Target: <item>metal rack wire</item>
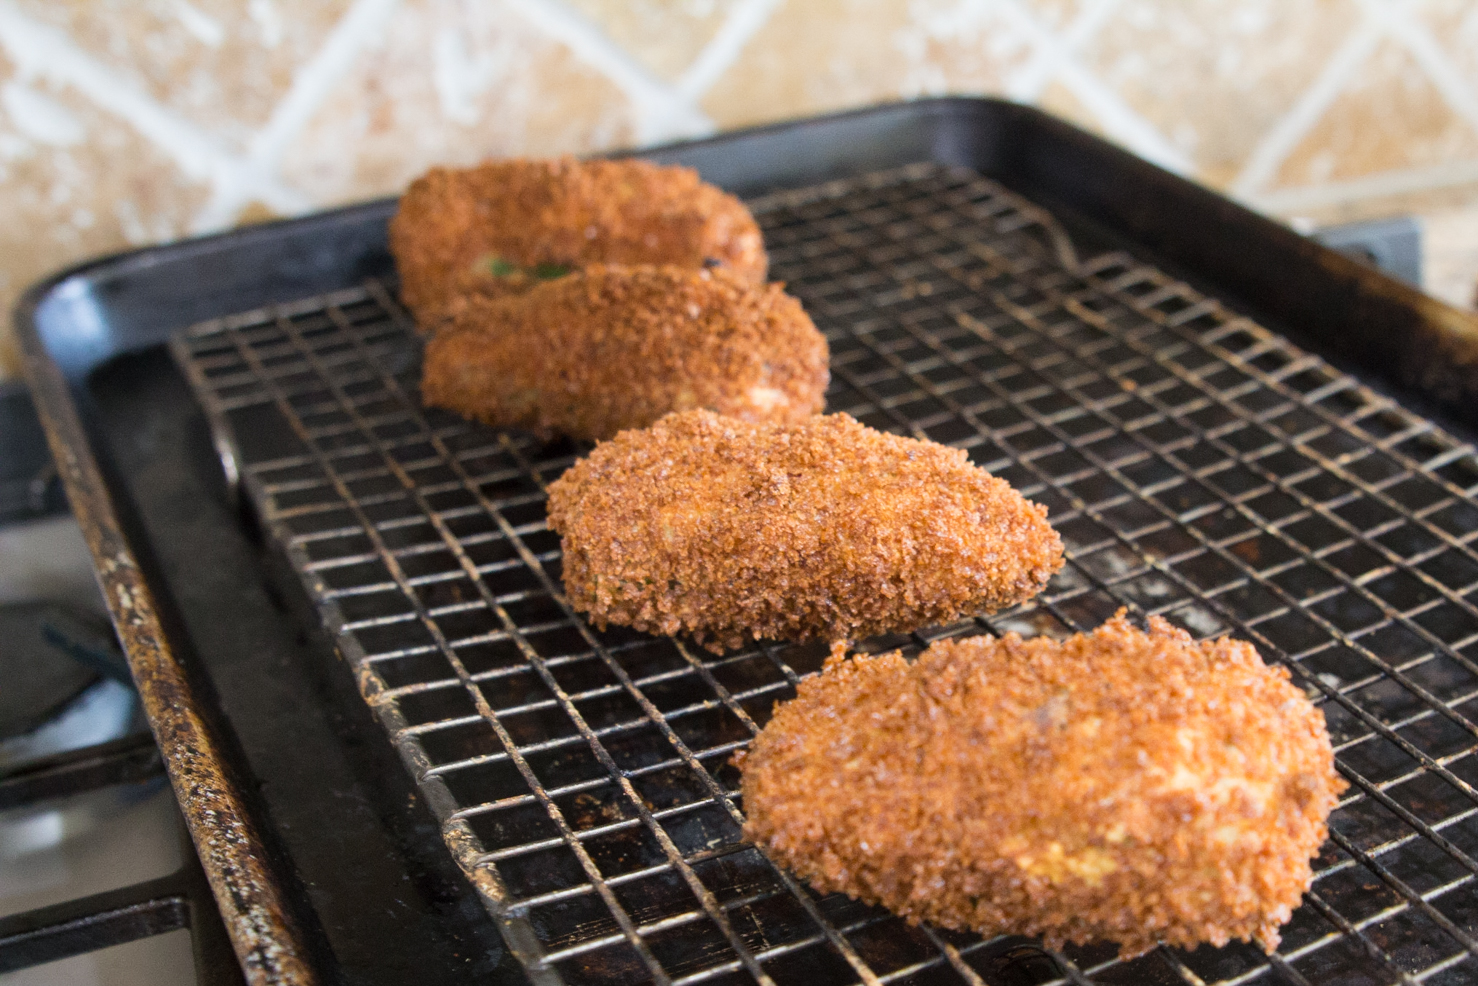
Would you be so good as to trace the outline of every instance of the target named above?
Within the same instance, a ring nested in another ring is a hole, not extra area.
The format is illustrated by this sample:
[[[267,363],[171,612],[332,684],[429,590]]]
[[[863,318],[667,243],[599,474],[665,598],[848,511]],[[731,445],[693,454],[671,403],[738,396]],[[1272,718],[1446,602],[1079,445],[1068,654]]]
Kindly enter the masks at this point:
[[[973,172],[918,165],[755,201],[777,276],[802,300],[833,347],[828,411],[847,411],[872,426],[951,443],[1049,509],[1068,549],[1068,565],[1037,601],[999,616],[865,643],[865,649],[918,648],[943,635],[1013,629],[1058,635],[1095,626],[1119,607],[1169,618],[1201,636],[1230,631],[1286,665],[1324,711],[1350,790],[1334,815],[1313,886],[1272,957],[1250,946],[1157,951],[1124,963],[1104,944],[1049,957],[1029,942],[918,928],[840,896],[817,896],[741,841],[737,773],[728,761],[825,655],[821,646],[767,646],[717,657],[678,641],[587,627],[561,595],[559,541],[543,524],[543,491],[584,449],[490,430],[421,408],[417,388],[419,346],[407,317],[383,283],[203,324],[175,340],[173,351],[216,428],[222,452],[274,541],[287,555],[443,827],[445,840],[536,983],[791,983],[1457,983],[1478,980],[1478,550],[1478,461],[1471,447],[1173,277],[1124,252],[1081,259],[1050,214]]]

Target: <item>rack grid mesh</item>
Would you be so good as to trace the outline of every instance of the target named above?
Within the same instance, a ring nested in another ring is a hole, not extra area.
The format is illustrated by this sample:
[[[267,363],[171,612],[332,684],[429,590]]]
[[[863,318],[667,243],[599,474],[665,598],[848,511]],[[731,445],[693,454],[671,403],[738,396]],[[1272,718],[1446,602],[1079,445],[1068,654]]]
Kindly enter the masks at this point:
[[[682,641],[587,626],[561,595],[559,539],[544,524],[544,488],[588,448],[479,426],[420,406],[418,339],[392,288],[380,283],[201,324],[173,340],[173,353],[211,419],[222,455],[275,545],[284,551],[442,826],[445,840],[535,983],[1141,983],[1452,984],[1478,981],[1478,504],[1474,448],[1190,286],[1124,251],[1080,259],[1053,216],[976,172],[920,164],[754,201],[774,272],[805,305],[832,346],[829,407],[879,428],[951,444],[1047,507],[1067,549],[1067,565],[1037,600],[999,615],[861,643],[860,650],[919,649],[941,636],[1010,630],[1059,636],[1094,627],[1119,608],[1164,616],[1200,637],[1231,632],[1285,665],[1325,714],[1349,790],[1334,814],[1312,887],[1272,956],[1244,943],[1189,951],[1163,947],[1126,962],[1107,943],[1047,954],[1033,942],[918,927],[839,895],[818,896],[742,841],[738,774],[729,761],[826,655],[822,645],[766,645],[715,656]]]

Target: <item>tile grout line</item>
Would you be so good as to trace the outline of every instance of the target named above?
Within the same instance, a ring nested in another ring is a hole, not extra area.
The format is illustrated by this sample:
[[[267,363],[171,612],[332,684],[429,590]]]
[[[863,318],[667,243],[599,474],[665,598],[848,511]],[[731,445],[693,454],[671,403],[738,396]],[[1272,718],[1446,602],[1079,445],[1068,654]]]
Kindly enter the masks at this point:
[[[1380,21],[1391,38],[1401,44],[1418,64],[1428,79],[1438,90],[1451,109],[1465,120],[1474,130],[1478,130],[1478,99],[1471,85],[1467,84],[1424,25],[1411,16],[1403,16],[1404,10],[1394,10],[1388,0],[1356,0],[1369,15]]]
[[[1344,85],[1372,55],[1384,34],[1369,16],[1364,16],[1358,26],[1349,34],[1312,83],[1300,95],[1288,111],[1258,142],[1237,176],[1228,187],[1227,194],[1240,199],[1248,199],[1268,184],[1298,144],[1315,126],[1329,107],[1342,94]]]
[[[1449,188],[1478,182],[1478,159],[1380,172],[1354,179],[1278,189],[1270,192],[1236,197],[1257,210],[1268,213],[1285,213],[1305,209],[1317,209],[1356,201]]]
[[[1195,171],[1192,161],[1107,85],[1081,65],[1068,45],[1054,33],[1042,25],[1032,13],[1024,8],[1021,0],[995,0],[994,6],[1031,38],[1031,43],[1054,58],[1057,64],[1056,80],[1062,83],[1098,118],[1113,137],[1150,161],[1178,174],[1189,174]]]
[[[690,105],[701,99],[734,63],[750,40],[768,23],[774,12],[785,0],[741,0],[676,82],[675,89]]]
[[[684,101],[681,95],[658,79],[596,26],[558,0],[510,0],[509,6],[529,23],[552,39],[564,45],[578,59],[599,72],[625,94],[631,105],[637,141],[643,144],[683,136],[697,136],[713,132],[714,124],[708,117]]]
[[[173,160],[184,176],[219,188],[242,176],[244,159],[188,121],[180,117],[79,48],[64,33],[31,19],[9,3],[0,3],[0,45],[14,61],[21,78],[40,77],[78,92],[96,107],[120,119]],[[254,182],[251,192],[273,208],[285,212],[301,211],[312,203],[302,193],[274,180]]]
[[[341,16],[313,56],[297,68],[288,91],[276,104],[267,122],[249,139],[248,150],[239,172],[245,181],[218,183],[211,198],[192,220],[191,231],[198,234],[228,226],[255,194],[255,185],[278,181],[276,170],[292,139],[301,132],[337,84],[348,74],[373,33],[383,26],[397,5],[399,0],[357,0],[346,14]]]
[[[1046,88],[1055,78],[1063,59],[1073,56],[1096,36],[1121,5],[1122,0],[1093,0],[1092,5],[1078,16],[1062,35],[1060,48],[1050,49],[1038,48],[1031,61],[1007,81],[1006,91],[1011,98],[1035,104]]]

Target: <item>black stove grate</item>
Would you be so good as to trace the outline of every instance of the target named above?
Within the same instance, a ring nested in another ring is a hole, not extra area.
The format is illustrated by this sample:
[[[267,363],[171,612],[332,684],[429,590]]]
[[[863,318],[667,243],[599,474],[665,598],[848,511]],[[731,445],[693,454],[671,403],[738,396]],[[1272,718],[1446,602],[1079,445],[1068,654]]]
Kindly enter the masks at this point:
[[[990,940],[918,927],[840,896],[815,896],[741,840],[737,773],[728,761],[824,656],[824,646],[767,646],[717,657],[678,641],[588,627],[561,596],[559,540],[544,525],[544,488],[586,449],[477,426],[419,406],[419,347],[408,318],[383,283],[206,323],[175,340],[175,355],[211,417],[228,471],[238,476],[272,541],[284,550],[443,827],[447,844],[537,983],[1038,983],[1455,983],[1478,979],[1478,550],[1478,462],[1471,447],[1193,288],[1124,252],[1081,259],[1050,215],[975,172],[919,165],[755,201],[774,266],[831,341],[833,382],[827,405],[877,427],[951,443],[1049,509],[1069,551],[1066,567],[1037,601],[995,617],[865,643],[864,649],[918,648],[943,635],[1009,629],[1057,635],[1094,627],[1119,607],[1164,616],[1201,636],[1230,631],[1286,665],[1325,713],[1350,790],[1333,816],[1314,884],[1275,957],[1243,944],[1115,960],[1113,946],[1076,947],[1050,959],[1023,939]]]

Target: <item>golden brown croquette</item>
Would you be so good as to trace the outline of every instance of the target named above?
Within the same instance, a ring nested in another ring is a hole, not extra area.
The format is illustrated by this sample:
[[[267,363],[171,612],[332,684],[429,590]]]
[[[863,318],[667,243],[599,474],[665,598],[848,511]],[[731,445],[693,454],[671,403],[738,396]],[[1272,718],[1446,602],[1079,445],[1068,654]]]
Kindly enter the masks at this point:
[[[714,651],[739,645],[747,638],[790,640],[843,638],[917,628],[1012,605],[1037,594],[1062,563],[1060,539],[1045,520],[1046,509],[1023,499],[1010,485],[970,463],[962,450],[874,431],[841,413],[785,423],[753,423],[694,410],[668,416],[647,430],[623,432],[571,468],[549,488],[549,524],[563,536],[565,589],[571,602],[599,627],[615,623],[651,633],[691,635]]]
[[[607,438],[624,429],[645,427],[672,411],[702,407],[750,421],[796,422],[822,410],[828,378],[828,346],[798,302],[776,284],[757,288],[730,271],[668,267],[595,265],[513,297],[470,299],[426,345],[422,393],[426,402],[497,426],[518,427],[581,438]]]
[[[597,262],[671,264],[694,269],[714,263],[755,284],[764,283],[767,263],[760,230],[740,200],[701,180],[692,168],[659,166],[636,160],[582,162],[568,158],[494,161],[470,168],[433,168],[409,186],[390,225],[389,241],[401,278],[401,295],[424,328],[432,326],[448,303],[464,295],[517,293],[576,268]]]
[[[838,891],[891,909],[910,920],[990,934],[1040,935],[1051,948],[1097,940],[1117,942],[1127,957],[1162,942],[1182,947],[1254,939],[1270,952],[1312,878],[1310,862],[1327,835],[1326,820],[1346,782],[1337,777],[1323,716],[1289,680],[1287,669],[1267,667],[1250,644],[1228,639],[1200,643],[1155,617],[1147,634],[1132,627],[1121,613],[1096,631],[1064,640],[978,637],[936,642],[911,665],[898,653],[845,659],[837,648],[819,676],[802,681],[740,759],[747,835],[773,859],[824,892]]]

